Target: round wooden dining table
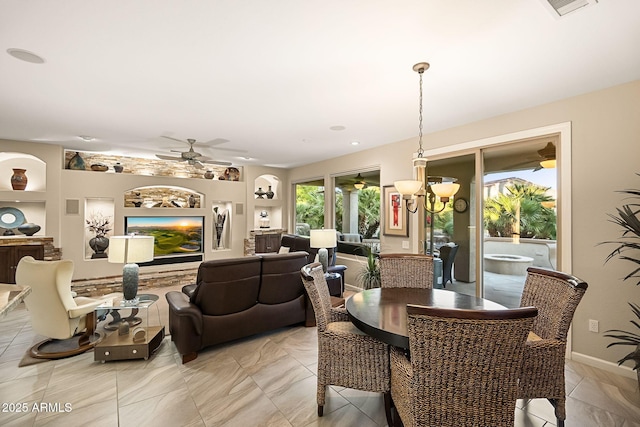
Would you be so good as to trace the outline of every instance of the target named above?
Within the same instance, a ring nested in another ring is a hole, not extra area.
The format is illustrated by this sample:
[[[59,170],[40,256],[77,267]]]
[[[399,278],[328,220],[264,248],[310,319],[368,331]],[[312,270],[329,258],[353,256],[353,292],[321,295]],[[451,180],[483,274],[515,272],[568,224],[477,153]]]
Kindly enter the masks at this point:
[[[376,288],[358,292],[346,300],[345,306],[352,323],[365,333],[391,345],[405,349],[409,349],[409,340],[407,328],[407,304],[411,304],[441,308],[452,309],[483,310],[503,310],[507,307],[485,299],[441,289],[393,288]]]

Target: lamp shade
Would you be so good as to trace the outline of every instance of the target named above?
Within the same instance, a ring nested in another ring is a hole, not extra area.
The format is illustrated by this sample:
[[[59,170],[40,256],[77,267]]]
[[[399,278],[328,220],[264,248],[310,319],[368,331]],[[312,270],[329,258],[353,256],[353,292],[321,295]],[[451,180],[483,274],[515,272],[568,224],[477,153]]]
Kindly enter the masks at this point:
[[[336,230],[334,229],[320,229],[316,230],[310,230],[310,247],[317,248],[333,248],[337,245]]]
[[[124,264],[152,261],[154,254],[154,236],[111,236],[110,240],[108,261],[112,263],[126,263]]]
[[[395,181],[394,184],[396,190],[404,196],[410,196],[418,192],[422,188],[423,184],[421,181],[415,180],[401,180],[399,181]]]

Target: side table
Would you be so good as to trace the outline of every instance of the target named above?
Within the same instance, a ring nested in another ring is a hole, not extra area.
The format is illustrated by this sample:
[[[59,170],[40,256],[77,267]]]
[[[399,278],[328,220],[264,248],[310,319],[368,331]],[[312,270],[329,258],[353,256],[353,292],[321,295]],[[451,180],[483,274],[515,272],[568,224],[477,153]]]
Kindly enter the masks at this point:
[[[164,326],[149,326],[149,308],[157,301],[158,295],[140,294],[138,303],[134,305],[126,305],[124,301],[116,302],[111,306],[103,305],[96,307],[96,311],[102,311],[107,310],[113,314],[113,321],[107,323],[105,330],[113,329],[115,323],[119,322],[115,331],[111,332],[94,347],[94,360],[103,362],[115,360],[147,359],[158,349],[164,337]],[[131,310],[131,314],[125,317],[119,313],[123,310]]]

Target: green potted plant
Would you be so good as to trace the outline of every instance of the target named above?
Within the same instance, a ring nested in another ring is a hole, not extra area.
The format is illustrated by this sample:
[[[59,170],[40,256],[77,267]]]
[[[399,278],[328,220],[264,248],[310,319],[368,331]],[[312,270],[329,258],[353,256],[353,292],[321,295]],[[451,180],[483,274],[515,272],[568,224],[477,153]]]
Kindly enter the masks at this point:
[[[364,289],[369,289],[376,288],[380,287],[380,270],[379,266],[378,259],[374,253],[371,248],[367,248],[367,261],[364,265],[358,276],[358,277],[362,284]]]
[[[640,190],[623,190],[621,193],[630,195],[631,202],[623,205],[621,208],[617,208],[617,215],[610,214],[610,221],[616,224],[622,228],[622,234],[618,240],[603,242],[603,244],[616,244],[617,246],[607,257],[605,262],[615,258],[633,263],[633,268],[622,280],[637,280],[636,285],[640,285]],[[631,345],[635,349],[618,361],[619,365],[628,360],[634,361],[634,369],[638,375],[638,380],[640,385],[640,333],[620,330],[608,330],[604,336],[618,340],[609,344],[607,348],[617,345]],[[633,303],[628,303],[637,319],[629,321],[640,330],[640,307]]]

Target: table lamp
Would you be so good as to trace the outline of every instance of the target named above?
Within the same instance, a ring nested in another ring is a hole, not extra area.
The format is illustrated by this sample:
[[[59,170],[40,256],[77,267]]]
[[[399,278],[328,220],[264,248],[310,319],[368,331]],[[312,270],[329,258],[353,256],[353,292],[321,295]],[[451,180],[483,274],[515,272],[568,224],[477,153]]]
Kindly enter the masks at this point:
[[[328,252],[327,248],[334,248],[337,244],[336,233],[336,229],[319,229],[319,230],[310,230],[310,247],[314,248],[318,248],[318,258],[320,263],[322,264],[323,270],[326,273],[328,269]]]
[[[138,262],[144,262],[153,260],[154,252],[154,236],[143,236],[129,235],[127,236],[114,236],[110,237],[110,241],[108,257],[108,261],[112,263],[125,263],[123,270],[123,289],[125,305],[136,305],[139,301],[137,297],[139,270]]]

